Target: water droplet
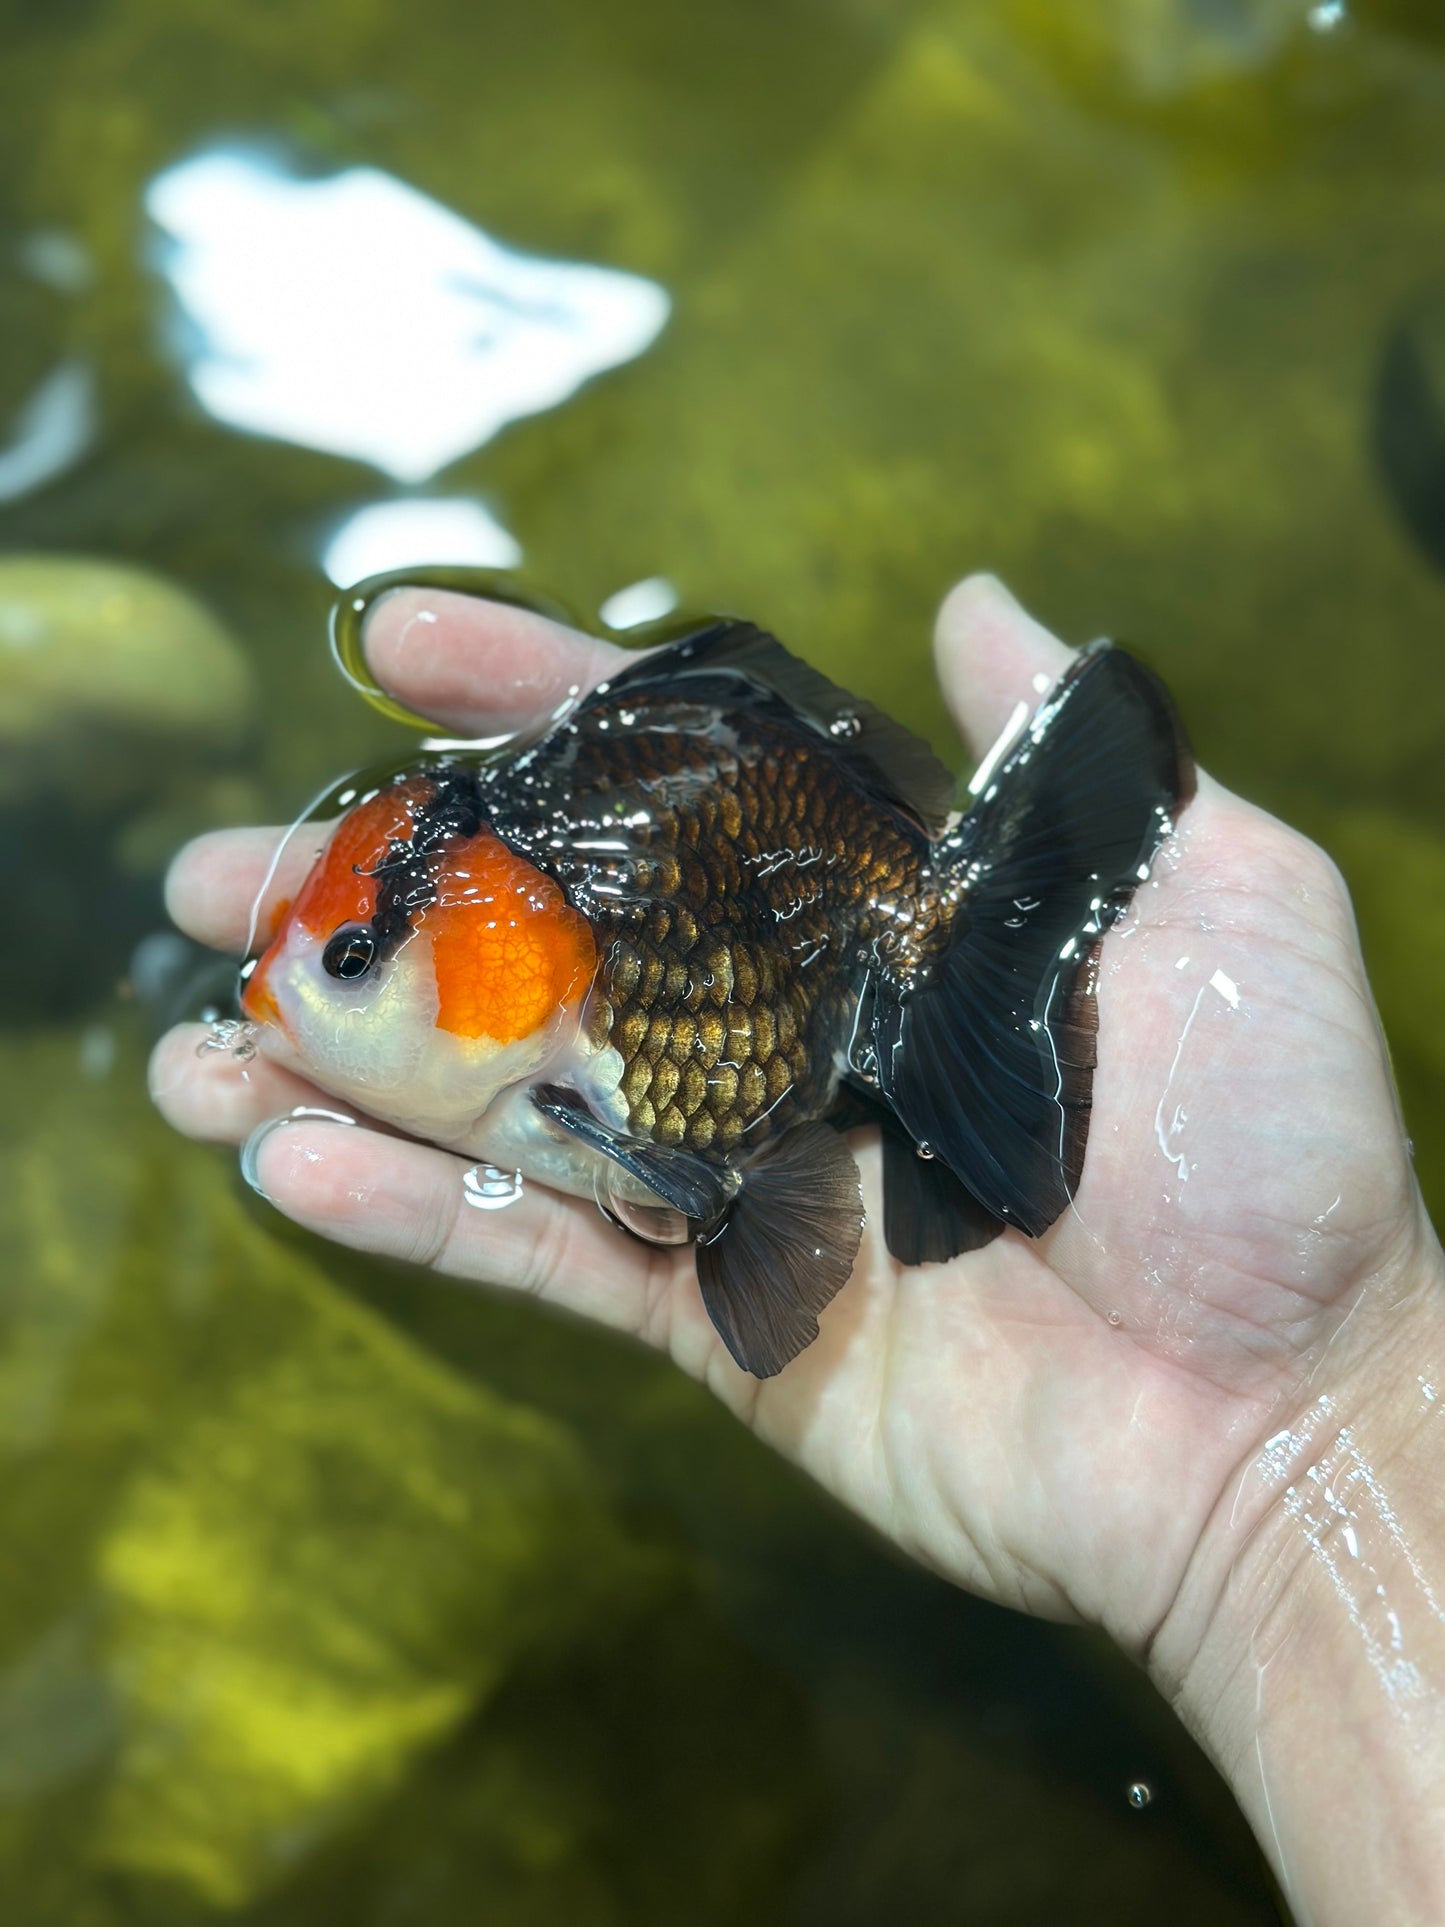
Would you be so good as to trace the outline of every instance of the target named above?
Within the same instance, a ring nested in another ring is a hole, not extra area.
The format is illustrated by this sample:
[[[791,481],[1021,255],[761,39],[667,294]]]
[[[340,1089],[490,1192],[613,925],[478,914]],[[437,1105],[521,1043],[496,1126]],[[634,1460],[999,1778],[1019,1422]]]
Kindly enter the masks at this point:
[[[862,722],[860,716],[853,712],[841,712],[830,724],[830,734],[839,739],[847,739],[856,738],[862,731]]]
[[[615,629],[632,628],[658,619],[670,613],[677,605],[677,591],[665,577],[651,577],[626,586],[607,598],[600,606],[599,613],[604,623]]]
[[[482,1210],[495,1210],[505,1208],[517,1202],[523,1195],[523,1178],[519,1171],[508,1172],[488,1164],[479,1164],[464,1173],[462,1184],[465,1203]]]
[[[246,1062],[256,1055],[257,1026],[247,1021],[230,1018],[217,1018],[212,1022],[206,1034],[196,1046],[195,1056],[202,1057],[215,1052],[225,1052],[238,1062]]]
[[[1215,970],[1209,981],[1210,985],[1234,1010],[1240,1008],[1240,994],[1236,982],[1222,970]]]
[[[1107,1321],[1110,1326],[1114,1328],[1118,1328],[1122,1325],[1123,1321],[1122,1313],[1115,1309],[1109,1311],[1107,1315]]]
[[[599,1206],[608,1217],[635,1236],[651,1244],[669,1246],[685,1244],[689,1237],[689,1221],[683,1212],[661,1203],[647,1204],[622,1195],[612,1172],[600,1173],[595,1185],[595,1195]]]
[[[925,1141],[916,1144],[916,1154],[919,1158],[927,1161],[935,1158],[937,1154],[932,1145]]]
[[[1127,1787],[1126,1797],[1130,1806],[1136,1810],[1142,1810],[1151,1804],[1154,1796],[1151,1786],[1143,1781],[1135,1781]]]

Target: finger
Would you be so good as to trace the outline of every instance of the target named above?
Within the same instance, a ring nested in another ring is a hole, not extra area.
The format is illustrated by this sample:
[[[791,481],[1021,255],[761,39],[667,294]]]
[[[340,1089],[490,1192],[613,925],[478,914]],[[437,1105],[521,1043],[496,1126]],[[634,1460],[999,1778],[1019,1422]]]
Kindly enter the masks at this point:
[[[959,728],[976,758],[984,757],[1023,702],[1031,710],[1073,658],[1073,652],[1025,612],[1000,581],[990,575],[974,575],[959,583],[944,600],[935,624],[935,652],[941,684]]]
[[[306,1080],[259,1054],[242,1059],[226,1049],[207,1047],[213,1032],[204,1024],[182,1024],[165,1033],[152,1052],[147,1076],[151,1097],[167,1121],[184,1135],[205,1141],[240,1144],[262,1123],[304,1105],[334,1111],[344,1107]]]
[[[418,587],[397,589],[381,597],[365,618],[363,645],[369,666],[383,687],[409,708],[434,719],[458,736],[491,736],[527,728],[550,717],[564,702],[603,679],[630,658],[630,653],[528,611],[450,591]]]
[[[331,822],[302,824],[291,833],[274,827],[215,831],[192,840],[172,860],[165,887],[168,914],[187,935],[214,948],[239,953],[271,937],[283,905],[295,895],[330,832]]]
[[[261,1129],[247,1145],[242,1164],[250,1182],[281,1212],[309,1229],[356,1249],[422,1265],[464,1280],[487,1282],[529,1293],[668,1349],[680,1363],[700,1374],[720,1348],[703,1311],[689,1249],[649,1247],[610,1227],[595,1205],[529,1185],[505,1209],[479,1209],[470,1204],[463,1181],[470,1161],[431,1147],[317,1119],[281,1119]]]

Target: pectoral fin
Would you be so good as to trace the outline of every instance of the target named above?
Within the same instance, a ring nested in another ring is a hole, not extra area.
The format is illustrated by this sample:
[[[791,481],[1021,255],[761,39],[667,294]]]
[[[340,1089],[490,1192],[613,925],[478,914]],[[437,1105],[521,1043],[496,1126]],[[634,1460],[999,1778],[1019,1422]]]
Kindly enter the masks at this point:
[[[532,1092],[532,1101],[543,1114],[609,1159],[652,1191],[659,1199],[691,1220],[711,1225],[725,1209],[731,1194],[728,1173],[684,1151],[625,1136],[595,1117],[579,1094],[556,1086],[543,1086]]]
[[[699,1238],[696,1248],[699,1283],[707,1312],[733,1359],[759,1379],[774,1376],[818,1336],[818,1317],[850,1276],[861,1243],[864,1215],[857,1169],[848,1147],[835,1131],[823,1124],[806,1124],[789,1131],[745,1173],[742,1189],[717,1227]]]

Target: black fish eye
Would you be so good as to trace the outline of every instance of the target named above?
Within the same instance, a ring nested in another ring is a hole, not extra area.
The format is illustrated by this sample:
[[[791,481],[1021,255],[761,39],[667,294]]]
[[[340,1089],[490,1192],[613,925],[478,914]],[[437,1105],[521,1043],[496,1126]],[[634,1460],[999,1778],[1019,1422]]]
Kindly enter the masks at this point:
[[[377,955],[377,939],[369,927],[357,924],[343,927],[334,934],[325,947],[322,959],[323,966],[329,975],[345,981],[353,981],[366,975]]]

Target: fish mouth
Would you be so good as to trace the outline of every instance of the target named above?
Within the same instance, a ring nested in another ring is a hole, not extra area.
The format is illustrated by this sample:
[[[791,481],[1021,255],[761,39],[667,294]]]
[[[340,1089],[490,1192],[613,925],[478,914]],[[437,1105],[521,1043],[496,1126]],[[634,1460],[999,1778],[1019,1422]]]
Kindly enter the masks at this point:
[[[239,1000],[242,1013],[255,1024],[276,1028],[294,1046],[295,1040],[281,1008],[273,986],[269,979],[274,950],[267,950],[243,979]]]

